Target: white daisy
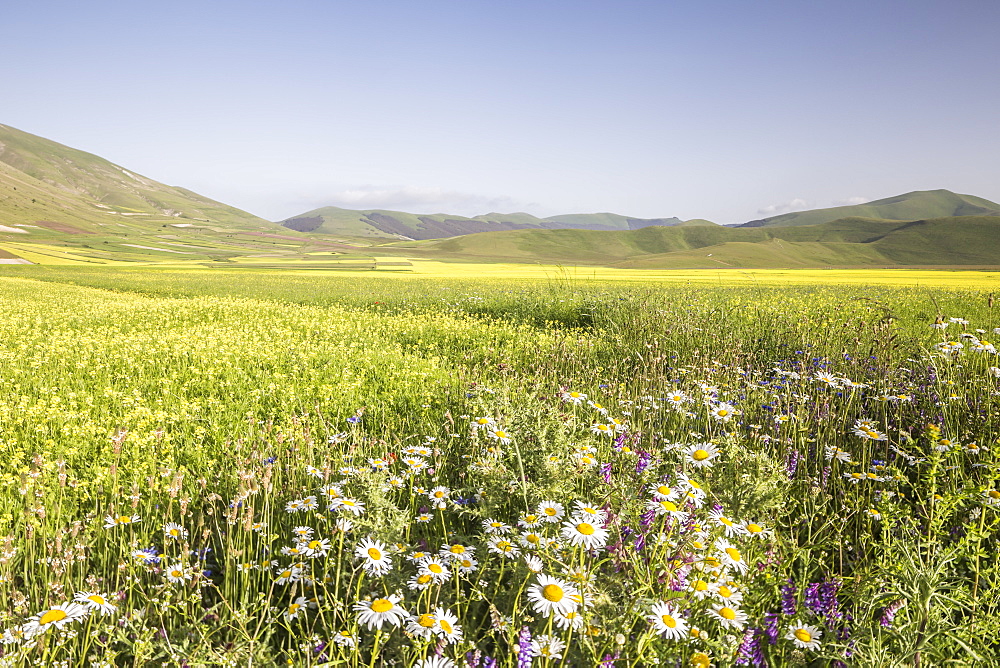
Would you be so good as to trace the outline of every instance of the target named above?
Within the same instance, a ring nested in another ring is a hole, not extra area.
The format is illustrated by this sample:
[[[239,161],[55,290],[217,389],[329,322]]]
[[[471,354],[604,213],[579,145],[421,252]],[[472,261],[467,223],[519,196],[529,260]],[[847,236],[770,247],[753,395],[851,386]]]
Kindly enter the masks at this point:
[[[670,604],[665,602],[658,602],[651,607],[650,614],[647,618],[652,624],[654,631],[660,634],[670,640],[683,640],[687,635],[688,624]]]
[[[369,630],[374,628],[381,629],[384,623],[391,626],[401,626],[409,615],[399,604],[403,598],[397,594],[393,594],[383,598],[378,598],[370,601],[366,600],[354,604],[353,608],[357,614],[358,625],[365,625]]]
[[[358,544],[354,550],[356,557],[363,560],[362,566],[369,575],[375,575],[380,576],[389,573],[392,569],[392,561],[388,551],[388,547],[381,541],[369,538],[365,538]]]
[[[90,611],[99,611],[103,615],[113,614],[118,608],[108,600],[106,596],[97,592],[82,591],[76,593],[74,597],[74,602],[80,603],[86,606]]]
[[[819,648],[820,644],[819,639],[822,635],[822,631],[816,627],[808,624],[801,623],[796,620],[789,627],[785,635],[785,639],[791,640],[797,648],[815,650]]]
[[[567,613],[574,611],[579,607],[580,593],[577,587],[568,581],[539,573],[536,577],[536,583],[527,588],[526,597],[530,600],[536,613],[547,616],[556,611]]]

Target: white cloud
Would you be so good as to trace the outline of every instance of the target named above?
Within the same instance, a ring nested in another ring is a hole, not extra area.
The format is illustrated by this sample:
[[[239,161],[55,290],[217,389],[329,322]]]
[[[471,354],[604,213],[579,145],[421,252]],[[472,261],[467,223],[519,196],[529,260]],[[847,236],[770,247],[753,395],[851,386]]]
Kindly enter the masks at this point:
[[[506,196],[490,196],[447,190],[442,188],[413,186],[391,187],[363,186],[344,190],[330,195],[324,204],[354,209],[390,209],[422,214],[437,213],[446,213],[469,216],[493,212],[510,212],[538,208],[538,204],[522,202]]]
[[[795,198],[787,202],[765,206],[757,210],[758,214],[764,216],[772,216],[795,211],[801,211],[809,208],[809,204],[803,199],[799,198]]]
[[[848,197],[846,200],[835,200],[832,202],[833,206],[846,206],[864,204],[872,200],[868,198],[859,196]]]

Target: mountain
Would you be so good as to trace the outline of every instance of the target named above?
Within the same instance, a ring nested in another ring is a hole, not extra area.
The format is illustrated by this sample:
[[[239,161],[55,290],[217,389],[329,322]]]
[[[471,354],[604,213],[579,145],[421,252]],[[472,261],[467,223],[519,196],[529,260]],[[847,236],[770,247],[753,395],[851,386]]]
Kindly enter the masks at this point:
[[[0,224],[8,228],[26,225],[54,230],[60,227],[90,233],[97,233],[110,226],[140,231],[160,228],[164,225],[206,225],[238,230],[281,230],[274,223],[179,187],[168,186],[94,155],[0,124]]]
[[[867,218],[846,218],[816,225],[737,228],[718,226],[649,227],[630,231],[556,230],[522,230],[478,234],[446,239],[389,243],[380,247],[380,252],[395,252],[413,257],[462,261],[568,263],[641,269],[742,267],[747,268],[849,266],[983,266],[1000,264],[1000,217],[990,215],[949,217],[914,221],[891,221]]]
[[[1000,215],[1000,204],[974,196],[958,194],[944,189],[925,191],[915,191],[863,204],[811,210],[789,213],[748,222],[736,227],[760,227],[814,225],[844,218],[857,217],[900,221],[909,220],[933,219],[959,216]]]
[[[351,210],[331,206],[313,210],[285,220],[280,223],[287,228],[306,233],[333,234],[394,239],[419,240],[446,238],[477,233],[529,229],[580,229],[618,231],[633,230],[652,226],[715,225],[703,219],[685,222],[676,217],[651,219],[632,218],[613,213],[571,214],[541,218],[525,213],[492,213],[471,217],[443,214],[420,215],[390,210]]]

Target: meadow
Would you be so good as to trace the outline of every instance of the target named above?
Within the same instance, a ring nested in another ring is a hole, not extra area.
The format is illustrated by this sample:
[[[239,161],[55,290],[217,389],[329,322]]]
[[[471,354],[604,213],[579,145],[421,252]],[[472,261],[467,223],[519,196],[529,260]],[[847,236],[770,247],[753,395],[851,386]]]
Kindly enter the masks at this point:
[[[566,271],[532,279],[501,275],[450,277],[258,271],[2,267],[0,291],[0,666],[418,666],[425,668],[516,666],[988,666],[1000,663],[1000,489],[1000,361],[992,341],[1000,336],[1000,307],[987,290],[881,285],[875,273],[853,285],[584,280]]]

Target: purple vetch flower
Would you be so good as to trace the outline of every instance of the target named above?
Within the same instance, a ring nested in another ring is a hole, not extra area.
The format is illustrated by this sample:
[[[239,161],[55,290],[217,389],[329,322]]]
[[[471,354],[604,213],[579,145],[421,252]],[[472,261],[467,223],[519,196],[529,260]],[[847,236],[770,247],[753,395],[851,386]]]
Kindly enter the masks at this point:
[[[466,653],[465,657],[467,668],[479,668],[481,653],[479,650],[471,650]]]
[[[761,630],[750,627],[745,630],[743,640],[737,651],[735,665],[749,665],[755,668],[766,668],[768,665],[761,648],[761,640],[765,634]]]
[[[829,580],[818,583],[811,583],[806,588],[804,604],[811,611],[826,618],[827,622],[831,623],[842,619],[844,615],[840,610],[837,595],[841,584],[835,580]]]
[[[826,488],[830,473],[831,473],[831,466],[827,466],[823,468],[821,475],[821,486],[824,490]]]
[[[764,615],[765,625],[764,632],[768,638],[768,644],[775,645],[779,637],[779,613],[769,612]]]
[[[637,474],[642,473],[649,465],[652,459],[652,455],[650,453],[643,451],[639,451],[639,454],[635,469]]]
[[[613,464],[609,462],[600,466],[599,472],[603,479],[605,483],[610,483],[612,472]]]
[[[650,510],[643,513],[640,517],[640,525],[644,527],[650,526],[653,522],[655,518],[655,511]]]
[[[646,538],[644,534],[637,534],[636,538],[633,544],[635,551],[641,551],[645,548]]]
[[[800,454],[798,450],[793,450],[788,456],[786,463],[786,473],[789,478],[794,478],[801,458]]]
[[[787,585],[781,587],[782,596],[781,599],[781,613],[791,616],[796,614],[797,606],[796,600],[797,588],[790,577]]]
[[[523,626],[519,634],[517,656],[517,668],[530,668],[534,654],[531,645],[532,635],[530,630],[527,626]]]
[[[482,663],[482,668],[497,668],[498,664],[498,660],[488,655],[483,658]]]
[[[906,605],[905,599],[899,599],[888,606],[884,611],[879,622],[882,627],[890,628],[894,622],[894,618],[900,608]]]
[[[611,654],[605,654],[602,658],[600,665],[600,668],[615,668],[615,661],[620,657],[620,653],[616,651],[613,655]]]

